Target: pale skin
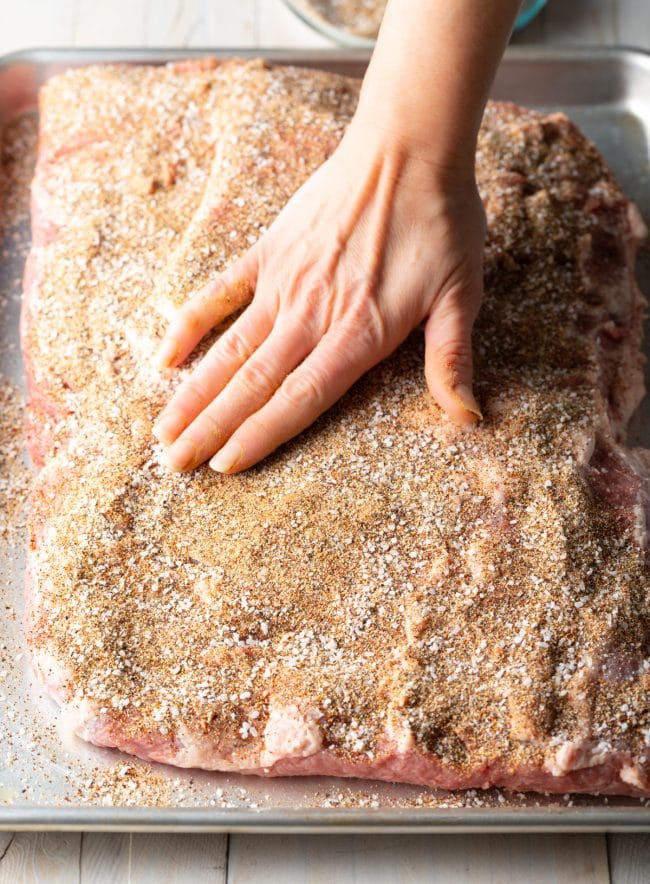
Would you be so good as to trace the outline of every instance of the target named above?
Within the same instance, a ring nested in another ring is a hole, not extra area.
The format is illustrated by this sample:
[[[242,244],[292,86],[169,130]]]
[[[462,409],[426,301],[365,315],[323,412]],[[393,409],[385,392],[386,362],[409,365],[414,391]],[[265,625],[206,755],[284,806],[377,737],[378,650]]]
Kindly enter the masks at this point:
[[[158,363],[162,370],[181,364],[221,316],[225,291],[244,287],[254,294],[250,305],[216,342],[174,394],[154,425],[154,435],[164,446],[163,459],[172,470],[187,471],[207,461],[214,470],[228,474],[246,470],[303,430],[340,398],[367,371],[395,350],[415,327],[424,322],[426,382],[432,397],[456,424],[471,426],[482,418],[472,390],[472,326],[482,299],[482,263],[485,222],[473,172],[477,132],[488,92],[519,6],[518,0],[418,0],[390,0],[365,80],[358,108],[340,146],[291,199],[269,229],[246,254],[177,311],[159,348]]]

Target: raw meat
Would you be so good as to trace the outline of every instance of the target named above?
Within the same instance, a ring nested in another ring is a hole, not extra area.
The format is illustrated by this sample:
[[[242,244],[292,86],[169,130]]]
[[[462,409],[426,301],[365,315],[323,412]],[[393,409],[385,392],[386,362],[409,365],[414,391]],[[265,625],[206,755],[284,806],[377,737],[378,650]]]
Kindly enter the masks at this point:
[[[74,731],[86,740],[170,764],[270,775],[337,774],[459,788],[499,785],[518,790],[650,795],[648,608],[648,452],[624,448],[625,426],[643,394],[640,342],[644,301],[633,279],[634,254],[644,226],[592,145],[560,113],[548,116],[501,103],[489,105],[480,135],[477,169],[489,227],[485,266],[486,300],[475,330],[477,388],[486,420],[471,434],[455,428],[431,402],[425,389],[419,332],[364,379],[316,425],[251,472],[227,478],[202,468],[187,476],[162,469],[150,425],[179,378],[161,378],[150,365],[167,301],[186,297],[260,234],[260,199],[265,225],[341,136],[356,101],[357,83],[333,75],[235,61],[163,68],[90,67],[52,79],[41,96],[41,149],[33,190],[34,243],[26,274],[22,340],[31,395],[30,451],[40,470],[32,502],[26,622],[34,666]]]

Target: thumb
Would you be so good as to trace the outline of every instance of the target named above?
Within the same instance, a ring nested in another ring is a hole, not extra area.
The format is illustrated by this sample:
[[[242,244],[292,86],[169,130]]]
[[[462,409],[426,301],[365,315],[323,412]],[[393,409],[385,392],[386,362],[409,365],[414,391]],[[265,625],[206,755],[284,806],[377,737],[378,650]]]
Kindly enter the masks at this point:
[[[482,413],[472,391],[473,368],[471,334],[473,322],[480,302],[473,291],[469,295],[457,288],[445,295],[434,307],[425,324],[425,376],[431,395],[455,423],[463,425],[475,424],[482,419]],[[478,294],[482,291],[479,285]]]

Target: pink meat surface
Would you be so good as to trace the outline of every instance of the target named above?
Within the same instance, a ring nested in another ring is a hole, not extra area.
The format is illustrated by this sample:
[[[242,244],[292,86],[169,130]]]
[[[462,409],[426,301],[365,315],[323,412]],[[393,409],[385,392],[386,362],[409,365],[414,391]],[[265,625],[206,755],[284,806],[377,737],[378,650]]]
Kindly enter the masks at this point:
[[[178,380],[156,375],[148,362],[160,332],[161,302],[186,297],[259,235],[259,212],[270,218],[333,148],[353,109],[358,84],[332,75],[234,61],[162,68],[98,67],[69,72],[49,82],[41,95],[41,149],[33,189],[33,245],[25,273],[22,339],[30,396],[27,444],[39,473],[32,499],[26,625],[35,671],[61,706],[67,727],[87,741],[174,765],[274,776],[319,774],[401,781],[452,789],[498,786],[524,791],[650,795],[647,523],[649,510],[648,453],[623,447],[627,422],[643,395],[640,344],[644,301],[634,281],[634,256],[644,225],[595,150],[566,118],[495,103],[487,107],[476,163],[489,227],[485,266],[486,300],[475,331],[478,389],[486,420],[471,434],[454,428],[428,399],[422,375],[422,344],[417,333],[311,429],[252,472],[224,479],[203,468],[190,475],[171,475],[160,466],[150,424]]]

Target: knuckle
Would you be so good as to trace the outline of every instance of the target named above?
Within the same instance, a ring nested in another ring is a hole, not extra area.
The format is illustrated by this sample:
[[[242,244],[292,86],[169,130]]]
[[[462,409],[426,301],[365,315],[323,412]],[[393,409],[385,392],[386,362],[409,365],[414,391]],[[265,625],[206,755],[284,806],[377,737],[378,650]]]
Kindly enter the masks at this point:
[[[433,352],[437,362],[445,365],[449,369],[454,369],[458,367],[465,368],[470,368],[472,365],[472,349],[470,341],[452,339],[441,343],[433,348]]]
[[[314,376],[311,372],[303,370],[294,372],[287,376],[280,389],[283,396],[294,408],[320,408],[324,401],[324,386],[322,381]]]
[[[273,426],[263,418],[259,412],[248,417],[241,429],[238,435],[237,441],[241,441],[242,447],[249,457],[255,448],[259,449],[259,440],[267,440],[264,446],[268,445],[268,440],[274,439]],[[264,455],[258,451],[256,458]]]
[[[305,342],[309,342],[315,344],[322,334],[322,328],[318,316],[308,310],[303,309],[286,315],[282,317],[282,324],[280,327],[282,331],[289,335],[299,337]]]
[[[358,278],[356,284],[357,291],[360,297],[369,303],[374,301],[379,282],[380,274],[377,264],[365,268]]]
[[[357,345],[377,351],[383,350],[387,335],[387,330],[385,320],[371,298],[364,298],[350,306],[344,319],[343,326],[348,338]]]
[[[277,386],[273,378],[267,368],[259,361],[249,362],[237,373],[237,382],[249,394],[256,398],[267,396],[273,392]]]
[[[319,311],[326,293],[326,286],[324,282],[318,282],[308,288],[303,297],[303,308],[308,315],[313,315]]]
[[[196,426],[194,430],[195,434],[198,438],[198,445],[212,453],[226,441],[227,434],[223,427],[208,408],[202,414],[199,420],[195,422]]]
[[[323,306],[327,301],[327,288],[325,283],[321,281],[317,281],[303,289],[300,293],[298,310],[296,312],[296,316],[304,325],[309,326],[313,325],[314,321],[318,319],[322,312]]]
[[[241,332],[233,330],[229,330],[221,340],[221,350],[223,355],[227,358],[239,361],[244,362],[249,358],[253,351],[248,342]]]
[[[178,392],[178,403],[191,401],[196,402],[203,402],[207,397],[207,393],[206,389],[201,381],[194,377],[189,377],[182,385]]]
[[[483,294],[483,283],[482,268],[479,264],[476,268],[470,268],[463,276],[462,280],[450,286],[444,296],[445,306],[447,311],[461,316],[470,314],[474,315],[480,305]]]

